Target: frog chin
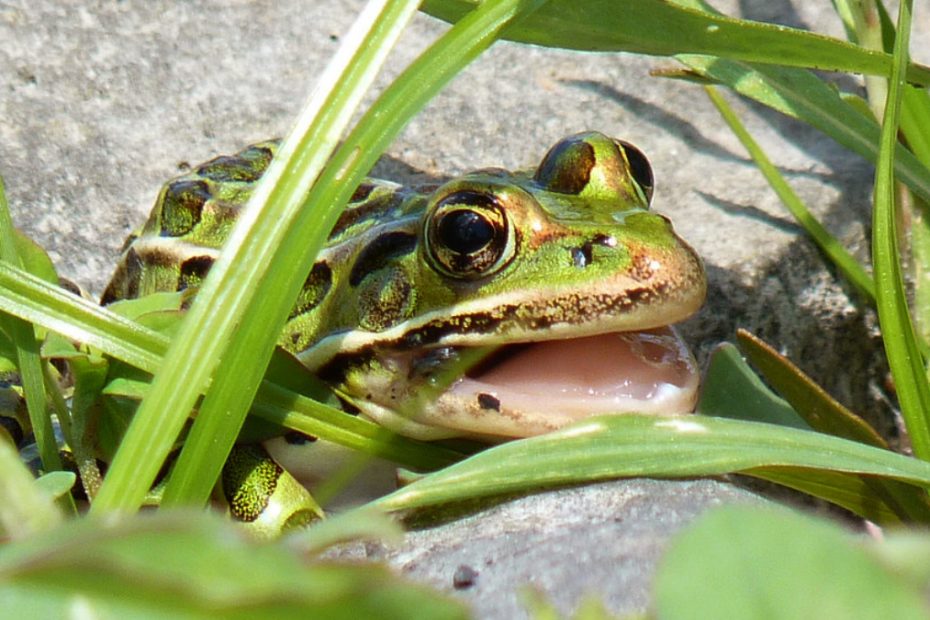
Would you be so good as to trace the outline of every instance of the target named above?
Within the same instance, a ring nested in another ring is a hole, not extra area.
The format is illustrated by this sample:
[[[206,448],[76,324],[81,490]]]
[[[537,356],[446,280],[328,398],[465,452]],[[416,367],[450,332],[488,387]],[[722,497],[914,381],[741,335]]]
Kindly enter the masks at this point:
[[[699,389],[699,370],[690,351],[671,326],[646,331],[610,333],[571,339],[553,340],[502,348],[492,357],[455,382],[432,402],[421,404],[411,419],[370,401],[361,409],[366,415],[404,435],[426,440],[465,435],[489,440],[539,435],[591,416],[633,413],[658,414],[684,414],[693,412]]]

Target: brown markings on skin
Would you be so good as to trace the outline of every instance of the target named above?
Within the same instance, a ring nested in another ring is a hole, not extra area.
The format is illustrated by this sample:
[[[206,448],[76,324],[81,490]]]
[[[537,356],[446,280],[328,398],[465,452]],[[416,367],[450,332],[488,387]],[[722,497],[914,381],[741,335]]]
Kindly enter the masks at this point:
[[[288,321],[311,310],[320,304],[326,296],[332,286],[332,271],[326,261],[318,261],[313,267],[307,277],[295,304],[288,316]]]
[[[349,228],[363,222],[377,219],[401,206],[407,196],[404,191],[395,191],[373,199],[366,200],[372,191],[376,188],[376,184],[364,183],[356,190],[357,194],[363,187],[367,187],[367,192],[363,192],[366,201],[355,204],[355,194],[349,205],[340,215],[329,236],[329,240],[336,238]]]
[[[645,282],[653,279],[656,274],[656,270],[654,254],[648,251],[636,252],[631,257],[631,264],[628,271],[628,275],[633,279],[639,282]]]
[[[196,170],[197,175],[219,183],[226,183],[237,182],[248,183],[257,181],[264,172],[263,168],[259,169],[255,167],[253,163],[236,156],[221,156],[199,166]]]
[[[144,262],[134,248],[130,248],[125,254],[122,260],[117,267],[116,271],[101,298],[100,304],[104,306],[120,299],[132,299],[138,296],[139,283],[144,269]]]
[[[417,243],[417,236],[404,232],[391,232],[379,236],[366,246],[358,255],[349,274],[349,284],[355,288],[367,275],[386,265],[389,261],[410,253],[416,249]]]
[[[199,286],[213,265],[214,259],[209,256],[194,256],[183,261],[180,266],[178,279],[177,290],[181,291],[192,286]]]
[[[375,187],[374,183],[363,181],[355,190],[350,198],[349,203],[356,203],[367,199]]]
[[[484,393],[479,393],[477,396],[477,400],[478,404],[481,409],[492,410],[500,413],[500,400],[490,394]]]
[[[493,333],[501,324],[506,322],[530,331],[544,330],[556,324],[576,324],[589,322],[595,317],[607,314],[628,312],[642,305],[647,305],[654,296],[663,297],[669,292],[668,283],[659,283],[655,285],[630,289],[621,295],[569,295],[538,303],[510,304],[501,307],[494,312],[481,312],[455,316],[412,329],[399,339],[364,345],[356,350],[339,353],[321,368],[318,374],[322,380],[335,384],[342,382],[350,368],[366,364],[377,358],[380,351],[405,351],[439,344],[447,335],[461,333],[482,334]]]

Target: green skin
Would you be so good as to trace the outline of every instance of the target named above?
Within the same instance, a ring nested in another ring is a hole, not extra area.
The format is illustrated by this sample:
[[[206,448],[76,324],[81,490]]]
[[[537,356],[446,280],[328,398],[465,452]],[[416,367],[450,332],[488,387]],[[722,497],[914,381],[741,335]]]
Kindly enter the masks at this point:
[[[647,160],[635,147],[591,131],[566,138],[552,148],[536,170],[513,173],[493,168],[469,173],[425,194],[378,180],[367,180],[357,191],[316,262],[279,342],[364,414],[402,434],[427,439],[460,435],[526,436],[547,430],[546,420],[533,412],[483,408],[471,398],[442,392],[427,403],[415,396],[450,367],[460,372],[462,354],[475,348],[655,328],[685,319],[701,306],[707,286],[701,259],[674,232],[667,218],[649,211],[653,180]],[[145,227],[131,237],[101,303],[198,286],[277,146],[271,142],[252,146],[233,157],[217,158],[166,184]]]

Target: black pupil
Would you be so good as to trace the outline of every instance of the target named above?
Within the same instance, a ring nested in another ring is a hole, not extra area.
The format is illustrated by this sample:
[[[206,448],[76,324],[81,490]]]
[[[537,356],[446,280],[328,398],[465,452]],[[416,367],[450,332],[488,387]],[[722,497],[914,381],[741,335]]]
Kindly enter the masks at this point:
[[[442,217],[437,230],[438,238],[445,247],[458,254],[470,254],[482,249],[492,241],[494,236],[494,229],[487,219],[473,211],[464,209],[450,212]]]

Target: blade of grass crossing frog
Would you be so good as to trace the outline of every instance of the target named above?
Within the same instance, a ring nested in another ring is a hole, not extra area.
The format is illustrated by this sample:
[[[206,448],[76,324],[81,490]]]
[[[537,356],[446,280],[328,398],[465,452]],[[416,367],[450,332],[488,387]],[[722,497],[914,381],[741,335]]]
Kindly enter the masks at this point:
[[[874,304],[874,281],[864,268],[820,222],[814,217],[781,175],[755,140],[751,136],[732,109],[719,92],[713,86],[706,86],[705,91],[731,129],[746,149],[772,188],[785,206],[827,256],[853,285]]]
[[[294,268],[282,271],[278,287],[265,277],[253,281],[248,290],[251,302],[241,315],[242,320],[229,334],[224,362],[234,367],[237,356],[249,364],[238,378],[227,370],[214,378],[213,388],[205,399],[166,492],[166,502],[202,501],[209,492],[208,482],[218,474],[221,462],[212,460],[210,469],[206,467],[207,447],[230,445],[245,413],[243,401],[235,394],[250,393],[249,387],[262,376],[254,371],[255,360],[267,358],[276,339],[264,333],[261,324],[281,327],[319,248],[338,216],[338,207],[343,206],[379,156],[407,123],[452,77],[493,42],[499,32],[521,16],[538,8],[545,0],[503,0],[484,4],[441,37],[409,66],[372,106],[326,165],[309,194],[304,194],[309,209],[296,209],[293,218],[278,218],[294,224],[275,243],[273,252],[277,259]],[[194,307],[202,302],[221,260],[212,269]],[[202,310],[211,316],[197,316],[205,321],[215,314]],[[370,49],[373,43],[366,39],[364,45]],[[200,308],[209,308],[209,299]],[[212,327],[207,332],[221,334]],[[261,199],[261,183],[257,191]]]
[[[897,141],[897,127],[909,39],[911,2],[904,0],[900,5],[895,50],[895,60],[881,135],[881,148],[876,173],[873,225],[873,248],[879,318],[886,352],[895,382],[902,413],[915,455],[924,460],[930,460],[930,390],[908,310],[904,289],[897,241],[893,157]]]
[[[165,490],[164,504],[203,503],[210,493],[257,390],[285,315],[296,296],[296,286],[281,285],[304,276],[279,269],[269,278],[272,263],[281,257],[287,236],[305,233],[303,226],[293,226],[309,189],[370,85],[402,28],[415,10],[415,2],[380,2],[372,0],[356,21],[284,143],[237,222],[224,251],[212,267],[153,383],[152,391],[142,403],[100,491],[92,510],[137,509],[195,402],[221,361],[226,365],[216,374]],[[249,313],[264,301],[276,310],[259,318]],[[313,256],[323,240],[308,236],[306,252]],[[327,205],[323,208],[335,212],[339,205]]]

